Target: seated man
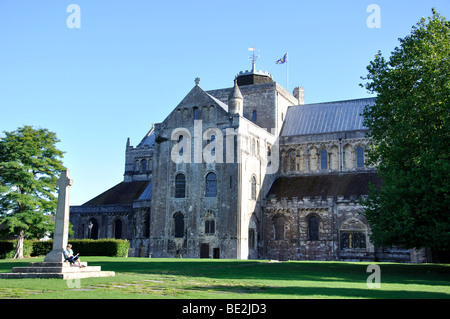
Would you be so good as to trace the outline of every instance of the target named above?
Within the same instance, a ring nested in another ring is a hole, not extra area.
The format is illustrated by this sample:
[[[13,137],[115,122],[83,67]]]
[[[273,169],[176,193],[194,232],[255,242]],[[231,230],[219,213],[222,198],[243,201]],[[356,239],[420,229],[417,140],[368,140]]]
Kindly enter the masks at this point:
[[[71,244],[68,244],[66,250],[64,250],[64,256],[67,261],[69,261],[72,266],[75,262],[77,262],[79,267],[84,267],[84,265],[81,265],[81,262],[78,256],[80,254],[75,255],[75,256],[73,255],[72,246]]]

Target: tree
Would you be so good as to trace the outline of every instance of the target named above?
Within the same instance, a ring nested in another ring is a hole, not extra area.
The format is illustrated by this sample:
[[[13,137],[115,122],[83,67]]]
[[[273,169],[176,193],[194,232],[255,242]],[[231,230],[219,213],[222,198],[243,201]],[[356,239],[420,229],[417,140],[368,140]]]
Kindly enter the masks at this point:
[[[361,79],[369,81],[362,86],[372,93],[377,93],[375,105],[366,107],[363,113],[365,126],[369,129],[368,135],[373,143],[368,152],[370,163],[378,165],[378,173],[384,183],[378,190],[372,187],[369,196],[363,202],[366,208],[364,213],[372,230],[371,240],[379,246],[401,245],[406,248],[425,247],[441,250],[450,249],[450,163],[450,134],[449,125],[450,103],[450,23],[433,9],[431,17],[421,19],[412,29],[411,34],[400,40],[400,46],[395,48],[387,62],[379,51],[367,69],[369,74]]]
[[[52,217],[56,211],[57,199],[55,195],[57,191],[56,180],[64,168],[62,162],[63,152],[56,148],[57,139],[56,134],[45,129],[35,129],[30,126],[24,126],[13,132],[4,132],[5,136],[0,138],[0,224],[9,236],[17,236],[17,246],[14,258],[23,258],[23,238],[40,238],[53,230],[54,224]]]

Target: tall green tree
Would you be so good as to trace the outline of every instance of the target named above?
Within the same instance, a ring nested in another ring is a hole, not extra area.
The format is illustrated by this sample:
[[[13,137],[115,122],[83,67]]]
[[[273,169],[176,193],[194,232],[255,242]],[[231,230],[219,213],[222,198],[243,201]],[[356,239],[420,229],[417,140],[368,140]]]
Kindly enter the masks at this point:
[[[420,247],[427,247],[439,250],[450,249],[450,131],[449,127],[450,101],[450,22],[433,9],[431,17],[421,19],[412,29],[411,34],[400,40],[400,45],[394,49],[388,61],[379,52],[367,68],[369,74],[362,80],[369,80],[363,85],[369,92],[377,93],[375,105],[366,107],[363,113],[364,123],[369,129],[368,135],[374,143],[368,152],[370,163],[378,165],[378,173],[384,182],[381,189],[373,189],[364,204],[366,205],[365,215],[370,225],[372,233],[371,239],[378,246],[401,245],[407,248]]]
[[[17,246],[14,258],[23,258],[23,238],[42,238],[45,234],[53,231],[54,223],[51,217],[56,213],[57,197],[56,198],[57,188],[56,181],[64,167],[62,162],[63,152],[57,149],[56,145],[59,141],[54,133],[46,129],[35,129],[30,126],[24,126],[13,132],[4,132],[4,136],[0,138],[0,225],[8,236],[17,236]]]

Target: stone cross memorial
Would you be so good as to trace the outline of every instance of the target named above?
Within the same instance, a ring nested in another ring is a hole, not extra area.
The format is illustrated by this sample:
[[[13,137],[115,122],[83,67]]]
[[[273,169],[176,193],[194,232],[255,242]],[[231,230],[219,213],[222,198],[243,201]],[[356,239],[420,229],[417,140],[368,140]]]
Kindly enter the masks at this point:
[[[59,186],[59,192],[57,205],[57,209],[55,221],[54,237],[53,242],[53,247],[51,252],[46,255],[44,262],[64,262],[64,257],[63,252],[67,245],[68,241],[69,219],[69,199],[70,187],[73,183],[73,181],[70,177],[70,172],[67,170],[63,170],[61,175],[56,184]]]
[[[69,215],[69,188],[73,183],[68,170],[63,170],[61,175],[57,182],[59,190],[55,223],[54,236],[52,251],[45,256],[44,262],[31,262],[28,267],[14,267],[10,273],[0,273],[0,279],[42,278],[78,279],[92,277],[102,277],[115,276],[115,271],[101,271],[101,266],[87,266],[87,263],[83,262],[83,267],[75,267],[65,260],[63,253],[68,243]]]

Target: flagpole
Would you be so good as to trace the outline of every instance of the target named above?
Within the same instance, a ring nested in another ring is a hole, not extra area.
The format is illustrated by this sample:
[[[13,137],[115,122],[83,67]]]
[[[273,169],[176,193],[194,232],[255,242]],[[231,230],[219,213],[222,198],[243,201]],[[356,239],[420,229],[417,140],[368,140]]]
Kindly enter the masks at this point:
[[[286,87],[287,91],[289,91],[288,86],[288,60],[289,62],[288,54],[288,50],[286,53],[286,65],[287,71],[286,69],[287,82]]]

